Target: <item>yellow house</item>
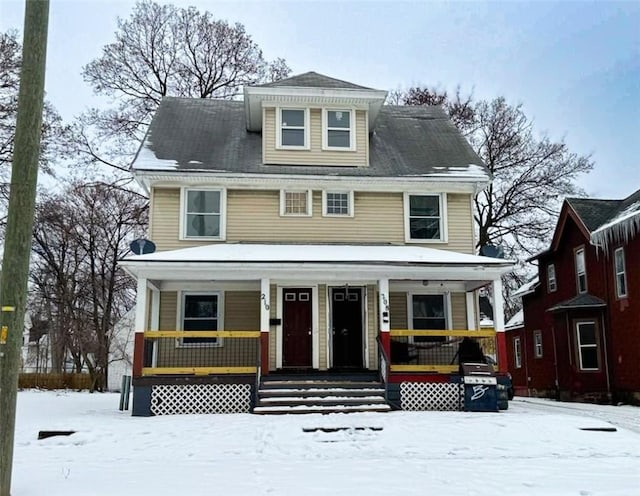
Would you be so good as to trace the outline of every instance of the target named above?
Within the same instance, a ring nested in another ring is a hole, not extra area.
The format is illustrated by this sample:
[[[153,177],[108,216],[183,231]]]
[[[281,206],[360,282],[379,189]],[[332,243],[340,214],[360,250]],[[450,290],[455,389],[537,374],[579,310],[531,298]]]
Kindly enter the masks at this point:
[[[494,351],[495,331],[478,327],[477,289],[493,283],[496,329],[503,330],[500,276],[511,269],[510,261],[476,256],[472,204],[474,195],[490,183],[491,177],[483,164],[440,107],[409,107],[384,105],[386,93],[311,72],[272,83],[244,88],[244,101],[163,98],[132,166],[136,179],[150,195],[149,237],[158,251],[128,257],[120,263],[138,282],[134,376],[134,415],[192,412],[293,411],[362,410],[456,408],[460,391],[456,353],[459,341],[467,335]],[[329,392],[348,389],[342,400]]]

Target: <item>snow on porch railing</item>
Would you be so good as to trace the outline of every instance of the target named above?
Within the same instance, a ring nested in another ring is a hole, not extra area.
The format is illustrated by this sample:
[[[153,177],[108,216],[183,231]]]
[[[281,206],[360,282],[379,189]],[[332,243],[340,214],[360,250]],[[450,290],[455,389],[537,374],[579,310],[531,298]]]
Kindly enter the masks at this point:
[[[144,358],[142,376],[161,375],[199,375],[222,374],[255,374],[258,370],[260,351],[260,331],[217,331],[199,330],[195,331],[144,331]]]
[[[479,346],[480,352],[477,359],[481,359],[481,355],[495,356],[496,347],[495,342],[496,333],[494,329],[470,330],[396,330],[390,330],[390,372],[415,372],[456,373],[459,368],[459,348],[464,338],[468,338]]]

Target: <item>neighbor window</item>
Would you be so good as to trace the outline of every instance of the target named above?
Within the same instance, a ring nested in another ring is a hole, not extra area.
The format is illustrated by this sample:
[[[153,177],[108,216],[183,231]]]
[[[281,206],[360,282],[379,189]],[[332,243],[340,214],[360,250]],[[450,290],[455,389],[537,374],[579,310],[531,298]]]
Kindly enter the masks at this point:
[[[329,216],[353,216],[353,192],[339,192],[323,191],[323,207],[324,215]]]
[[[306,109],[280,109],[280,117],[279,121],[280,127],[280,135],[279,145],[283,147],[307,148],[307,113]]]
[[[614,263],[616,286],[616,293],[618,298],[627,297],[627,283],[626,278],[625,259],[624,250],[622,247],[615,250],[614,255]]]
[[[589,322],[580,322],[576,323],[576,330],[580,370],[599,370],[598,357],[598,349],[596,333],[596,325],[594,321]]]
[[[577,287],[578,293],[583,293],[587,291],[587,281],[585,261],[585,255],[584,248],[579,248],[575,253],[575,261],[576,277]]]
[[[521,368],[522,366],[521,341],[519,337],[515,337],[513,340],[514,356],[514,362],[515,368]]]
[[[446,308],[445,295],[441,294],[415,294],[411,296],[411,305],[412,329],[419,330],[447,330]],[[446,340],[446,337],[417,336],[413,338],[413,342],[441,342]]]
[[[408,231],[408,240],[432,240],[439,241],[444,239],[443,228],[442,197],[439,195],[405,195],[406,228]]]
[[[302,191],[281,191],[281,200],[280,211],[281,215],[292,216],[311,216],[311,199],[312,195],[311,191],[304,190]]]
[[[222,238],[222,203],[223,192],[219,190],[185,190],[184,199],[184,236],[188,238],[202,237],[207,238]]]
[[[352,135],[353,126],[352,123],[352,112],[349,110],[325,110],[324,118],[325,120],[325,147],[350,150],[353,149],[354,141]]]
[[[183,295],[182,329],[186,331],[215,331],[219,330],[219,294],[199,294],[187,293]],[[206,344],[210,345],[221,346],[223,340],[213,337],[186,337],[182,339],[182,344]]]
[[[547,273],[548,291],[549,293],[554,292],[556,291],[557,287],[556,280],[555,265],[550,263],[547,267]]]
[[[540,330],[536,330],[533,335],[534,339],[534,356],[537,358],[541,358],[543,355],[542,334]]]

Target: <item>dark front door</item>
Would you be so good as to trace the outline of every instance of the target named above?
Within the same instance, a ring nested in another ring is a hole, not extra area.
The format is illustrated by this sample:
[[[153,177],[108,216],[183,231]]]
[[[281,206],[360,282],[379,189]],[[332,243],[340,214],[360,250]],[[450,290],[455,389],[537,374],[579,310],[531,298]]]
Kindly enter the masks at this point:
[[[333,343],[333,368],[363,368],[363,293],[362,288],[331,288],[332,339]]]
[[[283,367],[312,367],[312,290],[308,288],[284,288],[283,293]]]

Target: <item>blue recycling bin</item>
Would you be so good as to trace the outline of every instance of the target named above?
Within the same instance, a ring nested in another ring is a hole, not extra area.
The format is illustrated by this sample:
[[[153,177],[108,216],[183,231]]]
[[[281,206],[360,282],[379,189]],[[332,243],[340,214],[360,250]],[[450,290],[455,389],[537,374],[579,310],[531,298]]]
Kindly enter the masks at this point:
[[[498,411],[498,402],[497,379],[492,369],[489,365],[480,363],[465,363],[461,366],[463,375],[462,380],[464,387],[464,410],[476,412],[494,412]]]

